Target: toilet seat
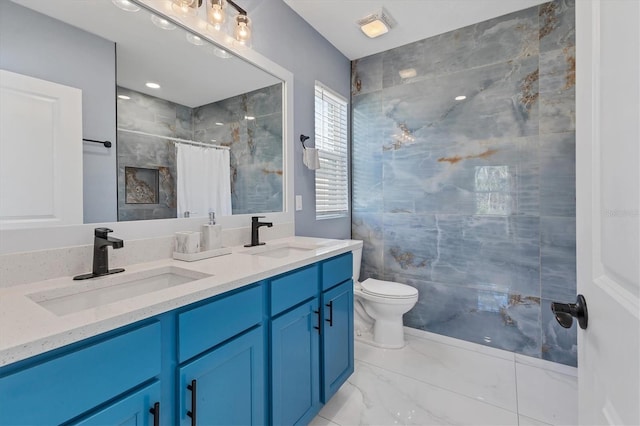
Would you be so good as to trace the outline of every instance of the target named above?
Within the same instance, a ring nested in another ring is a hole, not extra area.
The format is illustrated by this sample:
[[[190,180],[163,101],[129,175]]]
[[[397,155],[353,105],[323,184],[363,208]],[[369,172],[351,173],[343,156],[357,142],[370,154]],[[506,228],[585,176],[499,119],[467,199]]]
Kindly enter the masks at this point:
[[[380,280],[369,278],[360,283],[363,293],[375,296],[392,299],[409,299],[417,297],[418,293],[418,290],[411,286],[394,282]]]

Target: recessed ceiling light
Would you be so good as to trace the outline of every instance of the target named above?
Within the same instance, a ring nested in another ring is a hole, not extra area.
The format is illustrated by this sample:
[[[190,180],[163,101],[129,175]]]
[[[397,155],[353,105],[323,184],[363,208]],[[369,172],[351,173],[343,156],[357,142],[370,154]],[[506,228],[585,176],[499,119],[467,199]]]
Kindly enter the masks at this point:
[[[383,7],[380,10],[370,14],[364,18],[360,19],[357,23],[365,35],[370,38],[374,38],[382,35],[386,33],[395,26],[396,22]]]
[[[191,33],[186,33],[186,38],[188,42],[197,46],[200,46],[204,44],[204,42],[201,37],[195,35]]]
[[[466,96],[462,95],[458,96],[456,96],[455,99],[457,101],[465,100],[466,98]]]
[[[219,122],[214,123],[218,126],[222,126],[225,124],[221,122]]]
[[[176,29],[176,26],[166,19],[159,17],[155,15],[151,15],[151,21],[158,27],[164,30],[172,30]]]
[[[128,12],[136,12],[140,10],[140,7],[133,3],[128,0],[112,0],[112,3],[119,8]]]
[[[255,117],[253,116],[245,116],[245,119],[248,120],[255,120]]]
[[[119,100],[120,99],[127,100],[132,99],[128,96],[124,95],[118,95]]]
[[[227,59],[231,57],[231,53],[230,55],[226,50],[216,47],[212,47],[214,48],[212,49],[214,54],[215,55],[223,59]]]
[[[159,89],[161,87],[158,83],[152,82],[147,82],[145,85],[146,87],[154,89]]]
[[[414,77],[417,75],[417,71],[413,68],[408,68],[410,69],[404,69],[399,71],[399,74],[402,79],[405,79]]]

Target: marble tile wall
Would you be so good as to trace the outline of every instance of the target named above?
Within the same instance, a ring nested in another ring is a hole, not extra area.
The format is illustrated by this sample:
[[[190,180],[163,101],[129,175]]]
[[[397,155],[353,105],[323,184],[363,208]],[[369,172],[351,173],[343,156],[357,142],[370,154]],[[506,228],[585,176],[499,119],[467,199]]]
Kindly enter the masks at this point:
[[[377,54],[352,62],[353,182],[352,237],[364,241],[361,279],[372,277],[406,283],[420,289],[420,300],[406,316],[404,325],[569,365],[576,365],[576,329],[565,330],[555,323],[549,307],[550,302],[575,300],[575,23],[574,0],[557,0]],[[403,79],[398,71],[414,69],[415,76]]]
[[[128,100],[118,100],[118,128],[183,139],[203,141],[230,147],[232,196],[232,210],[234,214],[283,211],[282,102],[281,84],[277,84],[238,96],[195,108],[191,108],[120,87],[117,93],[129,96]],[[174,143],[166,140],[118,131],[118,220],[139,220],[176,217],[176,168]],[[155,204],[125,204],[125,167],[160,169],[159,202]]]
[[[207,141],[215,138],[217,144],[231,147],[231,173],[232,213],[236,214],[276,212],[283,210],[283,204],[282,95],[281,85],[277,84],[272,86],[194,109],[194,139]],[[215,123],[225,123],[221,127]]]

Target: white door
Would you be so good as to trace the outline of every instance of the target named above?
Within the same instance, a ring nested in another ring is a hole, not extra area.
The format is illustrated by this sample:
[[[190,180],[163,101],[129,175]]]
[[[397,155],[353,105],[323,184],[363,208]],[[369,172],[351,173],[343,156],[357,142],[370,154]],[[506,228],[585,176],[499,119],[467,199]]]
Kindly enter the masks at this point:
[[[585,296],[588,309],[588,328],[578,333],[579,424],[618,425],[640,425],[640,208],[640,31],[640,0],[578,0],[576,6],[577,88],[576,92],[577,210],[577,291]]]
[[[82,90],[3,70],[0,70],[0,229],[8,229],[60,225],[83,224],[82,192]]]

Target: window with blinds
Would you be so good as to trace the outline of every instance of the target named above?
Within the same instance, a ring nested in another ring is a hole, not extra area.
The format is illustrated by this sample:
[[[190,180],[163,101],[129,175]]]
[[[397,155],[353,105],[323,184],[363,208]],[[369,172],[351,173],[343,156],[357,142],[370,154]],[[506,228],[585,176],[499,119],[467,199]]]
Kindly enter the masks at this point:
[[[317,81],[315,87],[315,146],[319,151],[320,168],[316,170],[315,180],[316,200],[316,219],[321,219],[344,216],[348,214],[348,177],[347,154],[348,127],[347,118],[347,100],[329,89]]]

